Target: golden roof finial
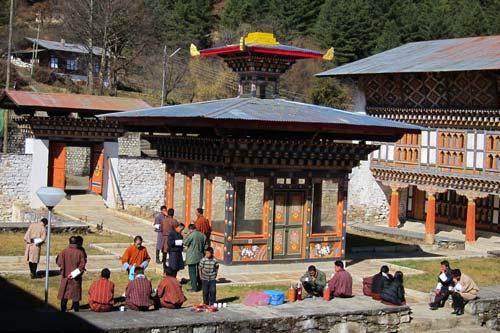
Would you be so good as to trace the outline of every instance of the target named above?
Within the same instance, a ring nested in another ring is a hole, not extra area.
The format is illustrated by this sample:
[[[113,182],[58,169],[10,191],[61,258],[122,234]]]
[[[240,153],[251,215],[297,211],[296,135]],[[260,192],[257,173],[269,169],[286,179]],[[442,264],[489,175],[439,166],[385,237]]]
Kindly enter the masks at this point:
[[[328,61],[332,61],[334,58],[334,49],[332,46],[331,48],[327,50],[327,52],[323,55],[323,59]]]
[[[200,53],[196,46],[193,44],[191,44],[190,47],[190,55],[193,57],[200,56]]]

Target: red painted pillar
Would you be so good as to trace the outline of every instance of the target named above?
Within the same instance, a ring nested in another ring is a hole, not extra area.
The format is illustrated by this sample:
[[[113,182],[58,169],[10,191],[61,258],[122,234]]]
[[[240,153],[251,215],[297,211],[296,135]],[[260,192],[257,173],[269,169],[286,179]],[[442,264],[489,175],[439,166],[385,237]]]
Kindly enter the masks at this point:
[[[390,208],[389,223],[389,227],[394,228],[398,227],[399,219],[399,193],[397,189],[393,189],[391,195]]]
[[[166,203],[167,209],[169,208],[173,208],[174,198],[174,185],[175,175],[176,174],[167,172],[166,191]]]
[[[209,221],[211,224],[212,218],[212,197],[213,181],[210,179],[206,179],[205,182],[205,210],[204,212],[205,216]]]
[[[466,229],[466,233],[465,240],[468,242],[475,242],[476,240],[476,227],[475,223],[476,211],[476,204],[474,199],[469,198],[468,203],[467,210]]]
[[[192,196],[192,177],[191,175],[187,175],[185,179],[185,187],[184,216],[184,221],[185,225],[189,225],[191,222],[191,216]]]
[[[435,227],[436,205],[436,199],[434,195],[435,194],[429,194],[427,198],[427,211],[425,227],[425,239],[426,243],[431,244],[433,244],[435,239]]]

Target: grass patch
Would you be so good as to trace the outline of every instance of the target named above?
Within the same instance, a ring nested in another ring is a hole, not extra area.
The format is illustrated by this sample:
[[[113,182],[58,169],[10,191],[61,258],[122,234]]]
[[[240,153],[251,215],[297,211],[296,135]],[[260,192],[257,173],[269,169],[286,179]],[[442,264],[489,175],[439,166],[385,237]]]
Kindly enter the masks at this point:
[[[89,247],[89,243],[131,243],[133,239],[130,237],[105,231],[99,232],[90,231],[89,233],[81,235],[84,239],[84,246],[88,255],[103,254],[102,252]],[[0,256],[23,256],[25,251],[24,233],[18,232],[13,233],[0,233],[0,244],[3,244],[0,248]],[[73,234],[65,233],[53,233],[51,236],[51,254],[57,254],[68,246],[68,239]],[[42,255],[45,255],[46,246],[42,244]]]
[[[35,309],[40,306],[44,298],[44,279],[31,280],[28,275],[6,275],[0,278],[0,299],[8,299],[15,300],[13,303],[9,303],[8,307],[9,311],[30,311]],[[270,284],[239,286],[232,286],[221,284],[217,285],[217,299],[222,302],[231,303],[240,303],[250,291],[261,291],[270,289],[286,291],[289,285],[284,284]],[[115,284],[115,300],[118,302],[117,306],[124,305],[124,301],[122,296],[128,283],[127,275],[123,272],[112,272],[111,279]],[[49,304],[56,308],[59,308],[59,302],[57,299],[57,294],[60,280],[60,276],[53,276],[49,278]],[[87,293],[91,283],[100,277],[98,273],[85,273],[83,280],[83,288],[81,305],[83,310],[88,308],[87,297]],[[185,291],[191,286],[187,284],[183,286],[187,301],[183,304],[186,306],[202,303],[202,292],[195,293]],[[161,279],[161,275],[150,272],[146,276],[152,281],[153,289],[157,287]]]
[[[500,283],[500,260],[496,259],[472,258],[467,259],[450,260],[450,266],[453,268],[458,268],[464,273],[471,277],[479,286],[494,285]],[[415,260],[399,261],[393,261],[390,263],[402,266],[417,269],[426,272],[425,274],[417,275],[405,276],[405,287],[408,288],[418,290],[424,292],[428,292],[434,289],[436,285],[438,276],[440,263],[442,259],[437,259],[435,260],[425,260],[419,261]]]

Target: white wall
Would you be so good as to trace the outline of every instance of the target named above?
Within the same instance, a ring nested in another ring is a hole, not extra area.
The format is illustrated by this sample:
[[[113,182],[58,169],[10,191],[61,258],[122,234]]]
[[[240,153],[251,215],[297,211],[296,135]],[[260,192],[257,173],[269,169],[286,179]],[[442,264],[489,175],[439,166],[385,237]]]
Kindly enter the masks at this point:
[[[49,151],[49,140],[36,139],[26,140],[26,147],[25,151],[31,151],[33,156],[32,161],[32,166],[30,176],[30,204],[31,208],[40,208],[45,207],[36,194],[36,191],[41,187],[47,186],[48,182]]]
[[[107,207],[112,208],[121,208],[121,204],[116,200],[120,201],[120,188],[119,184],[118,167],[118,160],[119,146],[117,142],[104,142],[104,164],[103,191],[102,196],[105,203]]]

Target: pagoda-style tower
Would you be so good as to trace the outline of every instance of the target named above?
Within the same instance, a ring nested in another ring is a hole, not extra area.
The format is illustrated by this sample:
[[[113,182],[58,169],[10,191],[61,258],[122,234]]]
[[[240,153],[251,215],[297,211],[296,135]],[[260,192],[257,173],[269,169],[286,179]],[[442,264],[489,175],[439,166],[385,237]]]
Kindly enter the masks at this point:
[[[149,141],[166,165],[166,205],[175,209],[177,218],[187,223],[193,220],[196,207],[203,207],[212,227],[211,242],[216,257],[227,264],[247,262],[262,262],[303,259],[314,260],[341,258],[345,257],[345,240],[347,208],[348,173],[379,146],[366,143],[374,140],[394,142],[405,132],[420,133],[420,127],[408,125],[326,107],[290,101],[279,98],[279,77],[299,59],[333,59],[333,48],[325,54],[315,51],[278,44],[271,33],[251,33],[242,39],[240,44],[201,50],[191,47],[192,55],[204,57],[218,55],[240,76],[240,96],[233,98],[110,114],[104,116],[117,121],[129,131],[156,133],[142,138]]]
[[[239,96],[249,96],[263,98],[274,98],[279,97],[279,84],[280,76],[286,72],[298,59],[316,59],[333,60],[334,52],[333,48],[329,49],[325,54],[317,51],[280,44],[271,33],[256,32],[252,32],[245,37],[241,37],[240,44],[212,48],[199,51],[192,43],[191,48],[191,55],[196,56],[207,57],[216,55],[221,57],[230,68],[239,75]]]

